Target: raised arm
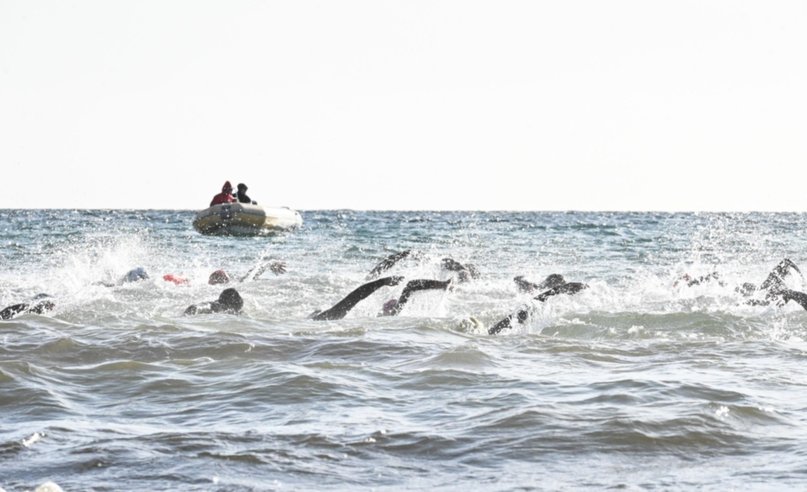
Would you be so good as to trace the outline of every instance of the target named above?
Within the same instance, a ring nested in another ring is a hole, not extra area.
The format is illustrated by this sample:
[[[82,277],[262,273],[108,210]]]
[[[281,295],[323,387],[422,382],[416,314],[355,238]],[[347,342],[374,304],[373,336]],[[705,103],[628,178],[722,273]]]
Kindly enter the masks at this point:
[[[328,310],[320,312],[314,315],[311,319],[318,320],[334,320],[341,319],[358,303],[382,287],[396,285],[402,281],[404,277],[398,276],[393,276],[389,277],[384,277],[364,284],[353,291],[340,301]]]
[[[264,273],[268,269],[272,271],[276,275],[280,275],[286,273],[286,266],[285,262],[279,261],[275,261],[269,262],[268,259],[264,259],[261,264],[257,265],[247,272],[239,281],[243,282],[249,279],[255,280]]]
[[[408,301],[412,293],[423,290],[430,290],[435,289],[444,290],[448,288],[451,283],[451,280],[447,280],[443,281],[426,279],[416,279],[408,282],[396,303],[387,310],[385,310],[384,315],[394,316],[399,314],[403,307]]]
[[[560,294],[566,294],[573,295],[584,289],[588,288],[587,284],[576,282],[569,282],[550,289],[533,298],[541,302],[546,301],[549,297]]]
[[[760,285],[760,289],[771,289],[776,290],[784,288],[784,280],[790,272],[791,268],[801,275],[802,275],[799,268],[789,259],[785,258],[772,270],[764,282]]]
[[[411,254],[411,250],[405,250],[391,255],[384,259],[380,262],[368,273],[367,278],[371,279],[376,277],[383,272],[391,268],[398,262],[409,256]]]

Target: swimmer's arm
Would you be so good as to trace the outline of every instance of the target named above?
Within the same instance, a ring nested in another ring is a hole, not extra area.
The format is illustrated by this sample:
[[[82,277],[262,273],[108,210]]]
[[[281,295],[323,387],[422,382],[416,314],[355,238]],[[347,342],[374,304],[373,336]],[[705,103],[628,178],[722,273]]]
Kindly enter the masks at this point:
[[[584,289],[588,288],[587,284],[576,282],[570,282],[550,289],[535,297],[536,300],[543,302],[550,297],[559,294],[566,294],[573,295]]]
[[[788,289],[782,293],[783,301],[786,303],[791,300],[797,302],[803,309],[807,310],[807,295],[806,293]]]
[[[342,319],[356,304],[370,295],[383,286],[389,286],[398,284],[404,278],[399,276],[394,276],[390,277],[386,277],[364,284],[353,291],[343,299],[328,310],[318,313],[312,317],[316,320],[333,320]]]
[[[406,250],[401,252],[395,253],[389,256],[377,264],[368,274],[367,278],[373,278],[377,276],[381,273],[393,267],[396,263],[409,256],[412,250]]]
[[[430,290],[435,289],[446,290],[452,281],[448,280],[443,281],[426,279],[416,279],[408,282],[399,298],[396,306],[391,315],[397,315],[408,301],[412,293],[422,290]]]
[[[24,311],[28,308],[28,304],[24,303],[8,306],[0,312],[0,319],[4,320],[8,320],[12,318],[18,314]]]
[[[255,280],[263,274],[268,269],[272,271],[276,275],[278,275],[286,273],[286,266],[285,262],[279,261],[275,261],[270,263],[265,262],[249,270],[240,280],[241,283],[249,279]]]
[[[512,320],[515,318],[518,322],[523,324],[529,316],[528,310],[521,310],[517,312],[506,317],[488,329],[488,335],[494,335],[499,333],[505,329],[512,327]]]

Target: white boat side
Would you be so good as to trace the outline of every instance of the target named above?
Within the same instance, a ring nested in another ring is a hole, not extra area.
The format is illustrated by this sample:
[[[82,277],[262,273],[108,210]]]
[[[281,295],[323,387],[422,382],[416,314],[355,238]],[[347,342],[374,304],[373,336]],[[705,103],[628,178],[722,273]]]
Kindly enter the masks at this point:
[[[298,211],[285,207],[264,207],[257,205],[242,203],[226,203],[212,206],[197,213],[192,225],[201,234],[222,235],[258,235],[278,231],[292,230],[302,225],[302,216]]]

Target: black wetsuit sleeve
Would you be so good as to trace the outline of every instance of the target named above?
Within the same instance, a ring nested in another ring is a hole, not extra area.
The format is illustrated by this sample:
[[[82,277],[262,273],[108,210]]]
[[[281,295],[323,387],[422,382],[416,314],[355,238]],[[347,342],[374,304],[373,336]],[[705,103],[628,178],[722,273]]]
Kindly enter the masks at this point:
[[[538,285],[533,283],[526,280],[521,275],[514,277],[513,281],[515,282],[517,286],[520,291],[529,293],[534,291],[538,289]]]
[[[520,323],[524,323],[529,316],[528,310],[521,310],[517,312],[506,317],[488,329],[488,335],[494,335],[499,333],[505,329],[512,327],[512,321],[514,318]]]
[[[341,319],[357,304],[383,286],[388,286],[395,285],[401,281],[402,277],[386,277],[364,284],[353,291],[343,299],[328,310],[319,313],[313,316],[313,320],[334,320]]]
[[[368,273],[367,278],[373,278],[394,266],[398,262],[409,256],[412,250],[406,250],[401,252],[395,253],[389,256],[380,262]]]
[[[408,282],[400,296],[395,307],[390,313],[390,315],[394,316],[399,314],[403,307],[408,301],[412,293],[422,290],[430,290],[435,289],[446,290],[452,281],[448,280],[443,281],[426,279],[416,279]]]
[[[785,303],[791,300],[795,301],[803,308],[807,311],[807,295],[803,292],[788,289],[782,292],[782,297]]]
[[[771,290],[775,291],[784,289],[784,280],[790,272],[790,268],[801,274],[800,269],[790,260],[786,258],[779,263],[770,273],[763,283],[760,285],[760,289],[765,290]]]
[[[534,298],[539,301],[543,302],[550,297],[559,294],[566,294],[573,295],[588,287],[587,284],[576,282],[569,282],[562,285],[555,287],[544,292]]]
[[[4,320],[8,320],[12,318],[18,314],[24,311],[28,308],[28,304],[24,303],[20,303],[15,305],[9,306],[4,309],[0,312],[0,319]]]

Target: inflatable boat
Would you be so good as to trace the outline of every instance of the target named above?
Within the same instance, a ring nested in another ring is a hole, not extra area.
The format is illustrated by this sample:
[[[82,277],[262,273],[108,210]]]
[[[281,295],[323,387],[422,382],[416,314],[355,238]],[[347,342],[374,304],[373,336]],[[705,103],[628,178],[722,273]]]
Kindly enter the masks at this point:
[[[197,213],[192,225],[201,234],[216,235],[259,235],[279,231],[285,231],[292,230],[302,225],[302,218],[299,212],[286,207],[265,207],[244,203],[226,203],[212,206]]]

